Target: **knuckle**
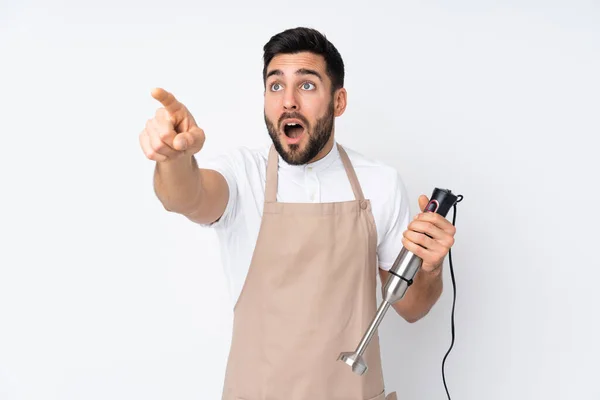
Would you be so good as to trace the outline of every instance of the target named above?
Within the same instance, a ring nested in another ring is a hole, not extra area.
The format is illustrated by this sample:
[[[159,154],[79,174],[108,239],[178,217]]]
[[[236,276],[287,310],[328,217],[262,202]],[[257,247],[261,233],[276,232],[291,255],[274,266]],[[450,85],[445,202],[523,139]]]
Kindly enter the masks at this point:
[[[155,159],[155,158],[157,154],[154,150],[150,148],[151,149],[145,149],[144,154],[145,152],[146,157],[152,160]]]
[[[153,151],[151,151],[149,157],[151,160],[158,161],[162,161],[166,159],[167,157],[157,152]]]
[[[152,135],[150,141],[151,147],[153,150],[158,152],[164,149],[164,144],[156,135]]]
[[[188,138],[189,139],[193,140],[195,142],[203,142],[205,139],[205,135],[203,130],[199,128],[197,129],[193,129],[189,131]]]
[[[161,127],[161,128],[158,133],[159,138],[162,140],[166,140],[168,137],[170,133],[170,132],[168,129],[164,128]]]
[[[424,257],[423,250],[420,246],[416,245],[413,245],[409,250],[416,255],[423,259]]]
[[[415,247],[418,247],[409,239],[405,238],[404,240],[403,238],[403,245],[409,250],[416,254],[414,250],[415,250]]]

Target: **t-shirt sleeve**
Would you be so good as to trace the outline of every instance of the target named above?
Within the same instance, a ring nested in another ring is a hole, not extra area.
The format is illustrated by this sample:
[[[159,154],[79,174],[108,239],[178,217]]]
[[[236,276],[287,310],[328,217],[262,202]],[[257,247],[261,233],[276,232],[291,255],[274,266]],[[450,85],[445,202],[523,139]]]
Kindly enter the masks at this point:
[[[228,201],[223,214],[217,221],[207,224],[198,224],[202,227],[221,228],[225,228],[231,225],[236,218],[239,205],[239,180],[240,172],[238,171],[240,164],[236,152],[230,152],[204,160],[197,160],[199,168],[206,169],[210,169],[218,172],[223,176],[227,184],[229,191]]]
[[[402,242],[403,234],[406,230],[410,221],[410,206],[406,188],[399,174],[397,172],[391,190],[390,195],[385,205],[388,210],[390,216],[388,226],[379,245],[377,251],[380,269],[389,270],[395,261],[402,248]]]

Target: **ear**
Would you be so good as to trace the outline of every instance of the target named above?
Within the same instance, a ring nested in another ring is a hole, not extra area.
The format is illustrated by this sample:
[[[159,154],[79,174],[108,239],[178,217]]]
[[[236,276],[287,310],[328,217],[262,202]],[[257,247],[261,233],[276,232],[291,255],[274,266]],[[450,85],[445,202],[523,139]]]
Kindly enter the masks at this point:
[[[334,92],[334,116],[337,117],[341,116],[344,112],[346,108],[347,104],[347,93],[344,87],[339,89]]]

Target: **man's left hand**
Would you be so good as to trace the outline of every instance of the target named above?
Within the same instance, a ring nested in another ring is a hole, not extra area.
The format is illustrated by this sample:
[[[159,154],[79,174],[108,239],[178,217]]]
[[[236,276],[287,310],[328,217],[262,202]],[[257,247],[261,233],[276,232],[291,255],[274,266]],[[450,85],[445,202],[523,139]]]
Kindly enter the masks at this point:
[[[426,195],[421,195],[418,200],[421,212],[415,216],[412,222],[408,225],[408,229],[404,232],[402,242],[405,248],[421,258],[423,261],[421,269],[427,272],[439,271],[445,257],[454,243],[455,227],[444,217],[439,214],[431,212],[423,212],[429,201]]]

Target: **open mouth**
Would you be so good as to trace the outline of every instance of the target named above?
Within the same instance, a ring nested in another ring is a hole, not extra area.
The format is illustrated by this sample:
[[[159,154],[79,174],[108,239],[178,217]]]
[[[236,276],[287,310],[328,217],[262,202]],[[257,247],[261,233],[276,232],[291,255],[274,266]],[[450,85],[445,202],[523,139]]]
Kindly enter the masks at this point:
[[[288,138],[292,139],[296,139],[300,138],[305,131],[305,127],[304,126],[301,122],[297,121],[284,121],[283,126],[283,131]]]

